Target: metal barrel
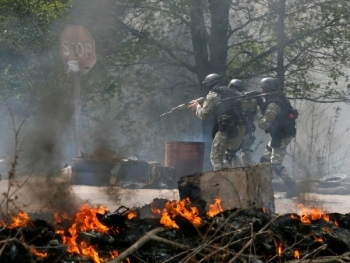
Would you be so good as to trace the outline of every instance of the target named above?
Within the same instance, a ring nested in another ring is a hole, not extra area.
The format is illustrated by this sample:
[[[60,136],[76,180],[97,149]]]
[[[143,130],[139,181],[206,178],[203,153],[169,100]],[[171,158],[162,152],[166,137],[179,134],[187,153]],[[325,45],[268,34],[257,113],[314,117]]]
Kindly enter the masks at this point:
[[[205,142],[196,142],[174,141],[167,141],[165,148],[165,167],[170,167],[176,169],[176,183],[182,176],[187,175],[203,172],[204,154],[204,150]]]

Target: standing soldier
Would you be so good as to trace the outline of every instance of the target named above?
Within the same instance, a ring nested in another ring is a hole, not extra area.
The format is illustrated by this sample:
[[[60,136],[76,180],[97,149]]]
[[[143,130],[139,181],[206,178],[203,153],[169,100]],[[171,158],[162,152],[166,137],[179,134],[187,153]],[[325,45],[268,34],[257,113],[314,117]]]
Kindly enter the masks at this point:
[[[289,189],[287,192],[287,197],[297,196],[297,191],[295,182],[290,178],[286,169],[282,164],[286,153],[286,149],[292,139],[296,134],[296,119],[298,116],[297,110],[293,109],[289,100],[282,92],[278,92],[278,82],[273,78],[268,77],[262,79],[260,85],[263,93],[273,93],[265,96],[265,102],[261,112],[263,116],[257,118],[258,126],[271,136],[271,140],[268,144],[261,158],[260,162],[271,162],[272,170],[282,179]]]
[[[249,98],[241,100],[241,104],[243,111],[243,116],[245,120],[247,130],[242,143],[241,148],[241,162],[244,167],[250,165],[252,157],[252,152],[251,148],[256,138],[254,135],[256,128],[254,121],[255,116],[257,113],[257,103],[256,99],[247,99]],[[245,93],[245,89],[242,81],[238,79],[232,79],[229,84],[228,87],[241,93],[249,97],[249,93]],[[228,148],[227,153],[231,153],[236,154],[237,150],[229,149]]]
[[[204,120],[213,115],[218,125],[218,131],[213,139],[210,157],[214,170],[219,170],[228,167],[224,164],[225,152],[227,148],[238,149],[242,142],[246,131],[246,127],[242,116],[241,101],[234,99],[241,95],[241,94],[223,85],[223,78],[217,74],[213,73],[206,77],[203,83],[204,86],[208,87],[209,91],[202,105],[195,101],[191,105],[187,106],[201,119]],[[235,158],[236,161],[240,162],[239,158]]]

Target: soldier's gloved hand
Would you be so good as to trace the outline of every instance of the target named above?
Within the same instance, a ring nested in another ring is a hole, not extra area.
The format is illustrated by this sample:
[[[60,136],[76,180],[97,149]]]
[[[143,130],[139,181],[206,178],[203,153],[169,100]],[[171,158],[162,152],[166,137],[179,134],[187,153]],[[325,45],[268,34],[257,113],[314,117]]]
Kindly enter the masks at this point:
[[[191,104],[187,107],[195,114],[197,109],[197,105],[200,104],[196,101],[191,101]]]

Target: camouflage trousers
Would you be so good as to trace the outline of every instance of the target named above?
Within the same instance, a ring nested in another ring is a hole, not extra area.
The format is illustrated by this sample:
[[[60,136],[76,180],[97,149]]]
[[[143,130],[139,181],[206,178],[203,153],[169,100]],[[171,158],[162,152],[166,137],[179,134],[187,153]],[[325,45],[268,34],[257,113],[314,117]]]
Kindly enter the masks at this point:
[[[277,148],[273,148],[269,145],[271,145],[271,140],[268,144],[261,158],[260,162],[271,162],[272,170],[282,179],[289,189],[293,190],[295,187],[295,183],[290,177],[287,170],[286,169],[282,164],[285,156],[287,147],[290,143],[293,138],[294,137],[289,137],[284,139],[283,140],[282,138],[280,147]]]
[[[243,141],[241,148],[241,161],[243,166],[245,167],[249,165],[250,165],[252,157],[252,152],[251,147],[253,144],[256,138],[253,134],[254,133],[249,133],[245,135]]]
[[[218,131],[215,136],[213,140],[212,145],[210,157],[214,170],[218,170],[230,167],[229,165],[224,162],[225,158],[225,154],[227,149],[239,149],[240,145],[241,145],[247,128],[243,125],[238,125],[237,127],[238,131],[238,135],[234,138],[230,139],[226,132],[222,132]],[[232,158],[231,167],[236,167],[241,166],[241,161],[237,156]]]

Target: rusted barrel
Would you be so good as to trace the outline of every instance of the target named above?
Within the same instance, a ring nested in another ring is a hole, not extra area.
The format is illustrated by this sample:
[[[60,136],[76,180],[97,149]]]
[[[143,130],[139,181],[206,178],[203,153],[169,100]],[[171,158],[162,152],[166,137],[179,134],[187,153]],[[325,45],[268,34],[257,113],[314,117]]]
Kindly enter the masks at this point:
[[[204,142],[196,142],[174,141],[167,141],[165,148],[165,167],[170,167],[176,169],[176,183],[183,175],[189,175],[195,173],[199,173],[203,171],[204,155]]]

